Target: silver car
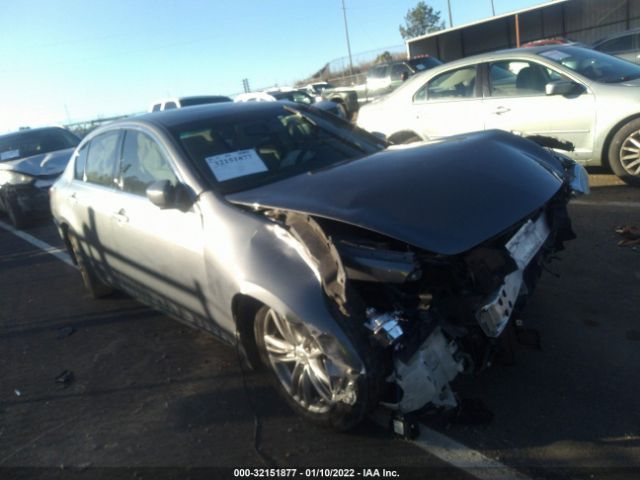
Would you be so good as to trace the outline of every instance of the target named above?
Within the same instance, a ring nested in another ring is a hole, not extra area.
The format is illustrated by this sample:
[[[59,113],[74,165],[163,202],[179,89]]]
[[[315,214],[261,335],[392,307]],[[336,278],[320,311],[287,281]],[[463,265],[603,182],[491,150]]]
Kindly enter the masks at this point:
[[[584,169],[569,159],[516,136],[500,131],[472,134],[432,145],[392,147],[336,116],[298,104],[278,102],[249,102],[178,109],[114,123],[93,131],[81,142],[62,178],[52,187],[51,206],[56,224],[77,265],[89,292],[97,298],[118,287],[151,306],[237,346],[251,364],[268,366],[281,393],[298,412],[311,420],[343,430],[352,426],[380,402],[401,416],[431,404],[451,408],[457,403],[448,383],[459,373],[481,370],[491,362],[496,342],[523,307],[549,257],[573,236],[565,205],[572,193],[588,191]]]
[[[372,132],[381,132],[393,143],[423,139],[433,139],[455,134],[496,128],[528,135],[549,136],[573,144],[574,150],[568,154],[574,160],[589,165],[609,165],[616,175],[629,184],[640,185],[640,66],[596,51],[574,46],[553,46],[509,50],[470,57],[443,65],[411,79],[388,97],[361,108],[357,124]]]

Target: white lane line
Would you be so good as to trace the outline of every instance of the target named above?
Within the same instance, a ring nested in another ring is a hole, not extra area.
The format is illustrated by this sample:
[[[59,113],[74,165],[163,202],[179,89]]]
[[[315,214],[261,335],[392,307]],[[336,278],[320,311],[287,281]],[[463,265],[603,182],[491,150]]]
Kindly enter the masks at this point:
[[[640,202],[626,201],[617,201],[601,202],[581,200],[571,200],[570,205],[590,206],[599,207],[608,207],[631,208],[640,208]]]
[[[63,250],[53,246],[25,232],[16,229],[10,225],[0,221],[0,227],[40,249],[46,253],[52,255],[61,261],[75,268],[75,266],[69,255]]]
[[[407,441],[452,466],[480,480],[531,480],[529,477],[460,443],[453,439],[434,430],[423,424],[419,424],[420,433],[416,439]],[[369,417],[376,423],[384,428],[389,428],[388,417],[378,409]]]
[[[484,480],[529,480],[529,477],[495,460],[489,458],[481,453],[466,446],[420,423],[420,434],[412,443],[429,453],[479,479]]]

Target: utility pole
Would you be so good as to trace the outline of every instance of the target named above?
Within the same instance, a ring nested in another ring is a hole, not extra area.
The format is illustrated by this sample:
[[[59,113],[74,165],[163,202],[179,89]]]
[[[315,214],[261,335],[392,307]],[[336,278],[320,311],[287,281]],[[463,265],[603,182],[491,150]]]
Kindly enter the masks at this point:
[[[349,61],[350,70],[350,74],[353,75],[353,69],[352,56],[351,52],[347,21],[346,10],[344,0],[342,0],[342,5],[344,22],[345,28],[346,40],[348,49]]]
[[[494,0],[491,0],[492,13],[494,17],[496,15],[495,10],[494,4]]]
[[[449,19],[450,27],[451,29],[453,26],[452,15],[451,4],[450,0],[447,0],[448,8]]]

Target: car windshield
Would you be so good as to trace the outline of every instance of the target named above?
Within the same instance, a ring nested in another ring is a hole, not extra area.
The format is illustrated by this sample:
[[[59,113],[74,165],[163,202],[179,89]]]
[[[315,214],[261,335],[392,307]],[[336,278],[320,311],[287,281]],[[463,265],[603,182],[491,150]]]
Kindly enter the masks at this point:
[[[61,128],[46,128],[48,129],[27,130],[0,136],[0,161],[3,162],[24,158],[35,155],[42,154],[74,147],[79,143],[79,139],[71,133]]]
[[[594,50],[587,49],[576,47],[570,47],[556,48],[558,47],[545,50],[539,53],[540,56],[559,64],[576,72],[591,80],[602,83],[618,83],[640,78],[640,66],[613,56],[607,55]]]
[[[386,143],[351,124],[325,112],[309,109],[301,105],[285,104],[282,108],[242,117],[202,120],[184,127],[174,127],[172,133],[184,148],[192,162],[213,184],[214,188],[224,194],[246,190],[299,174],[325,168],[371,154],[385,148]]]

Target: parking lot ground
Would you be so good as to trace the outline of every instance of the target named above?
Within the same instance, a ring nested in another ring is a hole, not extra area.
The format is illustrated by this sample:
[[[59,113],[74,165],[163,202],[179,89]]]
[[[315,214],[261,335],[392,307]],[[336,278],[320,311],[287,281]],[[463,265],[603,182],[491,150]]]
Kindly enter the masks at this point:
[[[141,468],[154,478],[176,475],[181,479],[186,466],[208,478],[231,475],[231,468],[276,466],[407,468],[405,478],[430,472],[445,472],[458,480],[470,477],[405,441],[397,439],[371,421],[348,434],[336,434],[300,421],[270,387],[269,378],[264,372],[242,372],[235,349],[149,309],[121,293],[97,302],[86,297],[77,270],[0,228],[0,319],[0,379],[0,478],[56,474],[63,465],[71,473],[85,470],[111,478],[115,474],[135,474],[129,470],[100,469],[96,467],[157,467],[151,471]],[[31,228],[27,233],[62,247],[48,224]],[[54,381],[65,370],[73,372],[73,380],[65,384]],[[256,417],[261,421],[258,441],[263,457],[256,452]],[[9,467],[57,467],[53,470],[22,470]],[[210,467],[225,467],[213,477]]]
[[[232,468],[290,466],[369,468],[404,468],[402,478],[492,478],[492,472],[470,466],[471,473],[452,467],[434,455],[438,445],[425,448],[396,438],[370,420],[348,434],[335,434],[300,421],[270,388],[266,373],[241,371],[236,350],[145,307],[120,293],[98,302],[87,298],[75,269],[1,228],[0,231],[0,478],[46,478],[62,474],[83,478],[183,478],[187,467],[190,478],[230,478]],[[517,470],[525,478],[635,479],[640,471],[640,248],[619,247],[616,225],[640,225],[640,191],[619,184],[612,175],[592,175],[593,195],[577,200],[570,208],[578,237],[543,276],[523,318],[527,326],[538,329],[542,337],[542,351],[518,347],[515,366],[497,365],[475,377],[461,377],[453,387],[464,398],[480,401],[493,417],[488,423],[451,423],[445,415],[424,416],[421,421],[450,440]],[[61,248],[53,226],[46,223],[28,229],[26,233]],[[74,377],[65,384],[54,380],[67,369]]]

